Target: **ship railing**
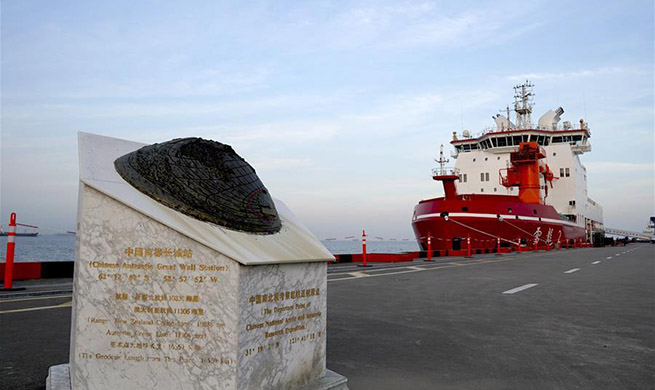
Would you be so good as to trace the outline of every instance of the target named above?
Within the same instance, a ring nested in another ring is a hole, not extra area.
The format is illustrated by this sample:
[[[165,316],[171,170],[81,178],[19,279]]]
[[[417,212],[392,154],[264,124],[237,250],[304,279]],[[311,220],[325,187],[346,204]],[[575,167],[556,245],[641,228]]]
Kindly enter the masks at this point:
[[[435,176],[448,176],[452,175],[459,176],[461,171],[457,168],[451,167],[445,167],[443,168],[436,168],[432,169],[432,175]]]
[[[536,124],[527,128],[522,128],[520,129],[515,127],[508,129],[501,129],[496,126],[486,126],[482,131],[476,132],[470,132],[469,137],[458,137],[457,140],[475,140],[485,135],[507,131],[518,131],[522,130],[527,131],[533,130],[554,131],[561,131],[568,130],[572,131],[581,130],[586,130],[591,136],[591,129],[588,127],[580,128],[579,126],[577,127],[564,128],[563,124],[559,123],[555,128],[549,127],[539,126]]]

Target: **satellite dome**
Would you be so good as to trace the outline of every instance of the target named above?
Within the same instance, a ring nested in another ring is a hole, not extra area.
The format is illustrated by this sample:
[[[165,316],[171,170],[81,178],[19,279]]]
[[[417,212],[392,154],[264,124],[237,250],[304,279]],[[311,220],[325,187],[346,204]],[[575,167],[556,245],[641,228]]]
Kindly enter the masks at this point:
[[[254,169],[229,146],[218,142],[196,138],[184,138],[147,146],[117,158],[114,163],[116,170],[122,178],[141,192],[159,202],[184,214],[203,221],[210,222],[234,230],[259,234],[271,234],[279,232],[281,228],[281,222],[270,194],[258,177]]]

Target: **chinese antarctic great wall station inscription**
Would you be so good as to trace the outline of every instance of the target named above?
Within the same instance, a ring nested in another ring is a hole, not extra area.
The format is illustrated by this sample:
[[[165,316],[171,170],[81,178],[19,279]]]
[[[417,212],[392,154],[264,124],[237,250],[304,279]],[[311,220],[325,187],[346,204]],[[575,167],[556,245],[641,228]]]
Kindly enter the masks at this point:
[[[194,255],[193,249],[149,246],[130,246],[119,252],[117,261],[89,260],[84,262],[89,276],[97,281],[95,290],[89,292],[110,303],[111,311],[86,317],[86,328],[95,328],[97,349],[85,348],[76,351],[76,358],[131,362],[129,364],[173,362],[199,365],[234,364],[234,357],[226,351],[221,355],[208,341],[226,339],[226,319],[212,309],[216,295],[211,292],[213,286],[229,283],[230,265],[221,265],[200,262]],[[255,291],[241,302],[251,313],[252,321],[239,324],[247,332],[255,335],[252,343],[241,346],[238,353],[245,357],[281,348],[291,349],[303,343],[321,342],[325,331],[316,329],[325,313],[318,298],[324,293],[319,286],[288,290],[275,289]]]
[[[347,389],[345,378],[326,369],[326,262],[333,257],[281,202],[272,199],[252,168],[227,146],[199,139],[177,140],[152,146],[87,134],[80,134],[80,189],[78,219],[78,245],[73,302],[70,365],[52,367],[49,378],[65,375],[67,386],[48,388],[84,390],[133,389]]]

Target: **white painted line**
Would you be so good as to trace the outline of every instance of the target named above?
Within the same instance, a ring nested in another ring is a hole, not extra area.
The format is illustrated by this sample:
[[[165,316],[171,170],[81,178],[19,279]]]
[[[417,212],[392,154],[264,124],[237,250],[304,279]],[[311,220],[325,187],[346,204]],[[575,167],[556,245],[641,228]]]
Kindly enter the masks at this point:
[[[0,311],[0,314],[5,314],[14,313],[25,312],[43,310],[70,307],[72,306],[72,301],[58,305],[41,307],[28,308],[9,310]]]
[[[55,296],[35,297],[29,298],[9,299],[0,299],[0,303],[20,302],[21,301],[41,300],[48,299],[66,298],[70,298],[73,296],[71,295],[53,295]]]
[[[352,272],[347,274],[350,275],[354,277],[367,277],[371,276],[362,272]]]
[[[601,261],[597,261],[590,263],[593,264],[595,264],[593,265],[601,263]]]
[[[521,291],[537,286],[539,284],[528,284],[518,287],[503,292],[503,294],[514,294]]]
[[[611,257],[613,256],[610,256],[605,258],[608,259],[608,260],[613,258]]]
[[[404,268],[420,271],[422,271],[427,270],[423,267],[415,266],[409,266],[407,267]]]
[[[566,274],[568,274],[579,271],[581,269],[579,268],[575,268],[564,272]]]

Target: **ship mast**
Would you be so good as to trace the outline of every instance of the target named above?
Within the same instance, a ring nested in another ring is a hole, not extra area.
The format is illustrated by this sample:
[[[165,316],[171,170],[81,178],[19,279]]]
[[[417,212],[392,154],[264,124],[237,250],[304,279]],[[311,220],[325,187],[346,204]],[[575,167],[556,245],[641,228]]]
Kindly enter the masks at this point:
[[[517,129],[528,129],[532,128],[532,124],[531,115],[534,104],[533,100],[534,96],[533,88],[534,86],[530,81],[526,80],[523,84],[514,87],[515,94],[514,97],[514,111],[516,112],[517,124]]]
[[[440,146],[440,156],[438,160],[435,159],[435,162],[439,163],[439,175],[447,175],[446,171],[445,164],[449,162],[449,159],[445,159],[444,156],[443,148],[444,148],[442,143]]]

